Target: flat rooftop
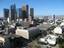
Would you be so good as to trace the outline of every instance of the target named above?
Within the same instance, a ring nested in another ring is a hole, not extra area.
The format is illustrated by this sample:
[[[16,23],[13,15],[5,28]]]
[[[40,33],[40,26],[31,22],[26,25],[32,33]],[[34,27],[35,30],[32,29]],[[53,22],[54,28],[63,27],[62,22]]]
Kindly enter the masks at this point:
[[[46,30],[52,26],[54,25],[48,24],[41,24],[37,26],[40,30]]]

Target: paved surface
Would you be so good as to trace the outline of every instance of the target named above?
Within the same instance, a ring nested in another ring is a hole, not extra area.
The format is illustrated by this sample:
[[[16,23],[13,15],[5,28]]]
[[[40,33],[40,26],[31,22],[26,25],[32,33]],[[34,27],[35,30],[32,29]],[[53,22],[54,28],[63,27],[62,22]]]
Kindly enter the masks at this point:
[[[56,46],[52,46],[46,45],[41,45],[40,44],[41,48],[47,48],[47,46],[53,48],[59,48],[58,43]]]
[[[51,47],[54,48],[59,48],[59,47],[58,43],[55,47]]]

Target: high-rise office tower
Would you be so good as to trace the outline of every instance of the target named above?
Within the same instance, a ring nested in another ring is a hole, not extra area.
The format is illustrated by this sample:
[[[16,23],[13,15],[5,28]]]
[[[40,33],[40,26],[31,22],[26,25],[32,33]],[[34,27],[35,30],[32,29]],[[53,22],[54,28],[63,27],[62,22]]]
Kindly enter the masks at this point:
[[[29,15],[29,7],[30,6],[26,5],[26,12],[27,18]]]
[[[9,16],[9,9],[4,8],[4,17],[7,19]]]
[[[55,13],[53,16],[53,21],[55,25]]]
[[[17,19],[21,19],[22,17],[22,10],[23,9],[20,8],[16,9],[17,13]]]
[[[30,8],[30,15],[33,20],[34,17],[34,8]]]
[[[28,9],[29,11],[28,7],[29,9],[28,5],[24,5],[23,7],[22,5],[22,18],[23,20],[28,18]]]
[[[22,10],[23,9],[19,8],[19,12],[18,15],[19,13],[19,18],[22,18]]]
[[[16,7],[14,3],[13,6],[12,4],[10,10],[11,8],[11,21],[14,20],[12,21],[16,21],[17,16]]]

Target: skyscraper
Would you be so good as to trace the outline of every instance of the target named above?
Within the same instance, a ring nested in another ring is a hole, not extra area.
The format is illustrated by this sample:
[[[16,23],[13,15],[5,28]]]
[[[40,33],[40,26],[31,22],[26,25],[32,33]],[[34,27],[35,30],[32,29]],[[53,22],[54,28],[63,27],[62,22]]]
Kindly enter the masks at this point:
[[[26,5],[26,12],[27,18],[29,15],[29,7],[30,6]]]
[[[7,19],[9,16],[9,9],[4,8],[4,17]]]
[[[28,9],[29,11],[28,7],[29,9],[28,5],[24,5],[23,7],[22,5],[22,17],[23,21],[26,17],[27,20],[28,16]]]
[[[34,8],[30,8],[30,15],[33,20],[34,17]]]
[[[17,19],[20,18],[21,20],[22,16],[22,9],[20,8],[18,8],[16,9],[17,13]]]
[[[19,8],[19,18],[22,18],[22,10],[23,9]]]
[[[16,21],[17,16],[16,7],[14,3],[13,6],[12,4],[10,10],[11,8],[11,20]]]
[[[55,13],[53,16],[53,21],[55,25]]]

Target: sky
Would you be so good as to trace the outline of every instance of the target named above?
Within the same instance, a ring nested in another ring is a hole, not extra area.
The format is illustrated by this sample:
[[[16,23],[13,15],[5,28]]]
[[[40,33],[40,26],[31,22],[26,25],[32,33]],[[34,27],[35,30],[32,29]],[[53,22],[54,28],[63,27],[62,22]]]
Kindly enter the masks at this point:
[[[4,8],[8,8],[9,9],[11,5],[15,3],[16,4],[16,8],[21,8],[23,6],[21,5],[28,4],[31,9],[31,7],[34,8],[34,14],[39,16],[46,15],[54,15],[52,14],[59,15],[64,15],[64,0],[0,0],[0,16],[3,16],[3,10]]]

